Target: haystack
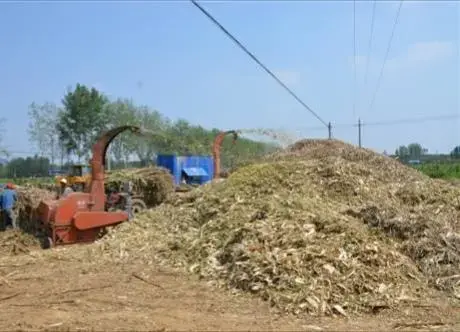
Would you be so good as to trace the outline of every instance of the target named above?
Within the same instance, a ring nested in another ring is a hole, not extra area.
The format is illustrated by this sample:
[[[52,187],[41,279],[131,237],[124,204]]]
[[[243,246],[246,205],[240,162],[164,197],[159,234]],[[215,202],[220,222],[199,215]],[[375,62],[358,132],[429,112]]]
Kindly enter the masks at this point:
[[[106,188],[113,187],[118,190],[120,189],[125,181],[132,181],[134,186],[134,192],[142,196],[147,206],[152,207],[162,203],[170,194],[174,192],[174,184],[172,176],[167,169],[156,167],[148,167],[142,168],[124,169],[106,173],[105,183]]]
[[[460,189],[441,181],[435,181],[389,158],[341,142],[312,140],[297,143],[281,153],[267,157],[265,161],[238,169],[224,182],[212,183],[168,202],[111,231],[94,250],[94,257],[118,261],[140,260],[148,264],[171,264],[197,274],[223,287],[255,293],[281,310],[296,313],[308,312],[315,314],[366,312],[396,306],[401,303],[420,301],[441,290],[453,298],[460,298]]]

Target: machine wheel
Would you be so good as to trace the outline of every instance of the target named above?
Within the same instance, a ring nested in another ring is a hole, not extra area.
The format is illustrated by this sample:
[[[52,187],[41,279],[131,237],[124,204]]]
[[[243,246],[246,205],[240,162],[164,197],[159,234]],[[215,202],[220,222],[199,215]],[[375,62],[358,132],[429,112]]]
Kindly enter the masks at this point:
[[[49,237],[45,237],[42,242],[42,248],[45,249],[50,249],[54,247],[54,243],[52,239]]]
[[[134,216],[139,213],[147,209],[147,207],[145,203],[142,199],[137,198],[132,200],[132,211]]]

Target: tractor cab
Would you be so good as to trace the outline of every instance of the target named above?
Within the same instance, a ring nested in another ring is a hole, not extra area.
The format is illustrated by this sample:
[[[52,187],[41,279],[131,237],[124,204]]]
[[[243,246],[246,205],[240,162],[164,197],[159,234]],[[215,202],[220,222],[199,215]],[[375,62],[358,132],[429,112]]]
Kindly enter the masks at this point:
[[[90,166],[86,165],[76,164],[78,165],[72,165],[70,169],[69,176],[74,177],[81,177],[86,176],[90,174],[91,170]]]
[[[75,191],[79,192],[83,192],[88,185],[89,185],[91,178],[91,170],[90,166],[81,164],[75,164],[70,167],[68,179],[69,184],[72,186]]]
[[[61,179],[66,179],[69,186],[71,186],[74,191],[79,192],[83,192],[87,186],[91,183],[91,167],[87,165],[79,164],[71,165],[67,171],[67,174],[61,175],[56,176],[56,184],[59,188]]]

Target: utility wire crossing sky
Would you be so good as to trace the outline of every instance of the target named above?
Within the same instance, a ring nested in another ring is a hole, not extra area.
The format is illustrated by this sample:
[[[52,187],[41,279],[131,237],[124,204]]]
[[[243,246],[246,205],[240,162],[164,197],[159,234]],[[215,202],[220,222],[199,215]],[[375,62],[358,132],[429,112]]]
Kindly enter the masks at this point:
[[[140,105],[147,105],[172,119],[183,118],[202,126],[226,129],[250,128],[311,128],[321,123],[325,131],[311,132],[307,129],[302,136],[327,138],[326,124],[332,122],[334,137],[356,143],[356,128],[339,126],[334,124],[357,123],[359,117],[366,127],[371,123],[396,122],[406,119],[433,117],[459,113],[459,2],[415,1],[336,1],[202,2],[205,9],[252,54],[258,54],[252,60],[224,36],[220,30],[212,27],[197,8],[197,2],[143,2],[0,2],[0,28],[7,33],[1,34],[0,115],[8,120],[3,142],[12,151],[32,151],[27,135],[29,104],[50,102],[59,103],[67,87],[80,83],[96,87],[113,99],[118,97],[131,98]],[[430,150],[447,152],[460,143],[460,121],[450,118],[396,125],[374,126],[364,133],[363,145],[381,151],[393,151],[398,145],[419,142]],[[259,58],[263,59],[264,71],[253,63]]]

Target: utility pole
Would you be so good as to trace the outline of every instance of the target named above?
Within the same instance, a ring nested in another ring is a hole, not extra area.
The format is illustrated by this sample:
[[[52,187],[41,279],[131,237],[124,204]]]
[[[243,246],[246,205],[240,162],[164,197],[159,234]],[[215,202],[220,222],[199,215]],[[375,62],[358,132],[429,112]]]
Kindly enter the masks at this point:
[[[328,139],[332,139],[332,126],[330,121],[328,124]]]
[[[359,117],[358,122],[358,144],[361,149],[362,146],[362,123]]]

